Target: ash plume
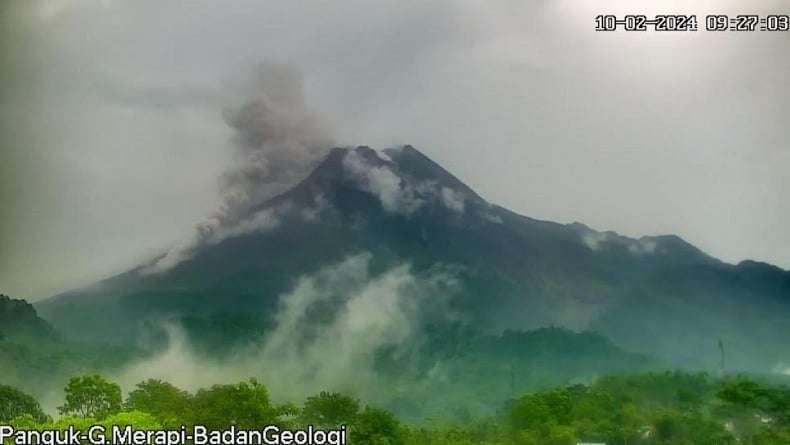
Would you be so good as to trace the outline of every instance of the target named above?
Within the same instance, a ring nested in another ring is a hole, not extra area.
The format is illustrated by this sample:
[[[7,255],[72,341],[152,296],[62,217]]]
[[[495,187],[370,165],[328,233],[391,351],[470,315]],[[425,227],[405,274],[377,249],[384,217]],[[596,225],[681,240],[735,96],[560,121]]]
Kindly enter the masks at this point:
[[[248,215],[250,208],[284,191],[306,176],[315,164],[326,154],[333,144],[333,139],[322,118],[306,105],[301,76],[285,65],[268,64],[259,67],[249,87],[251,97],[238,106],[227,108],[224,113],[226,123],[235,131],[233,144],[237,155],[236,166],[224,174],[221,181],[223,205],[217,217],[222,224],[231,224]]]
[[[226,108],[223,113],[225,121],[234,131],[231,143],[235,157],[233,166],[220,177],[221,206],[205,221],[197,226],[197,230],[152,264],[140,270],[144,274],[163,272],[190,258],[198,245],[218,242],[230,235],[255,227],[263,229],[274,227],[279,223],[276,213],[264,215],[267,225],[260,225],[261,215],[254,212],[255,207],[272,197],[285,191],[307,176],[312,169],[328,152],[333,145],[333,138],[322,117],[306,105],[301,75],[288,66],[277,64],[263,64],[242,88],[242,98],[236,105]]]

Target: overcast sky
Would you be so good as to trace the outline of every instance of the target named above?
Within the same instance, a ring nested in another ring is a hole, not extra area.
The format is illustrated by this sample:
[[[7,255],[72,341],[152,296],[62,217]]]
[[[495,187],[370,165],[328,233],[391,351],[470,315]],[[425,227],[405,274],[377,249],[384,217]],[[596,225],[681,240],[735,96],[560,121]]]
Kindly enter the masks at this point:
[[[790,267],[790,33],[595,33],[593,17],[602,12],[676,13],[789,13],[786,2],[778,1],[540,1],[343,1],[245,0],[235,1],[6,0],[0,8],[0,81],[0,292],[35,300],[105,277],[150,258],[181,238],[218,205],[218,178],[232,160],[231,132],[221,113],[242,91],[237,87],[261,62],[285,63],[302,74],[308,106],[324,116],[338,144],[383,147],[410,143],[434,159],[490,200],[528,216],[565,223],[577,221],[630,236],[675,233],[709,253],[731,263],[750,258]]]

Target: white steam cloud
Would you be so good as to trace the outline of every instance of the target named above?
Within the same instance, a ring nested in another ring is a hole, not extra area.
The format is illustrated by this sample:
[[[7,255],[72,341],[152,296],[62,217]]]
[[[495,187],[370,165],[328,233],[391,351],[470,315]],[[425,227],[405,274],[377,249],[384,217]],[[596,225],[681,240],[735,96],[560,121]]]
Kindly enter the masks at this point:
[[[585,245],[591,250],[596,251],[600,249],[605,242],[609,241],[610,235],[606,232],[591,232],[582,234],[582,240]]]
[[[170,337],[170,346],[159,355],[131,366],[115,377],[126,389],[146,378],[160,378],[187,389],[194,389],[216,383],[256,376],[272,383],[271,390],[275,396],[290,399],[301,398],[321,390],[337,390],[365,396],[373,400],[381,386],[374,368],[374,355],[383,348],[399,355],[409,355],[419,343],[424,317],[438,313],[447,314],[447,298],[457,287],[455,276],[449,269],[437,269],[426,277],[417,277],[406,263],[374,276],[370,272],[371,254],[361,253],[300,279],[291,292],[281,296],[275,326],[261,344],[237,350],[231,359],[221,363],[197,356],[191,350],[182,333],[173,326],[166,327]]]
[[[627,249],[629,253],[636,256],[652,254],[656,252],[657,244],[656,240],[648,237],[643,237],[636,240],[620,236],[612,232],[600,232],[590,231],[581,234],[582,242],[590,249],[594,251],[598,251],[606,247],[615,245],[619,246],[623,246]]]
[[[460,213],[464,212],[466,199],[463,193],[448,187],[441,187],[434,181],[414,181],[399,174],[395,164],[389,156],[382,152],[375,152],[382,162],[375,165],[356,150],[350,150],[343,159],[343,165],[346,172],[357,183],[359,187],[378,198],[384,210],[390,213],[408,215],[413,213],[430,201],[436,200],[450,210]]]
[[[784,362],[781,362],[774,366],[774,367],[771,371],[772,373],[781,374],[786,376],[790,376],[790,365]]]
[[[655,253],[657,245],[656,241],[645,237],[644,237],[630,243],[629,242],[628,248],[629,252],[635,255],[644,255],[651,254]]]
[[[344,169],[356,179],[360,187],[377,197],[387,212],[409,214],[417,210],[424,202],[417,194],[415,189],[392,170],[387,164],[377,165],[372,165],[359,154],[357,150],[350,150],[343,159]]]
[[[324,387],[344,389],[356,392],[370,390],[377,387],[372,358],[382,348],[394,349],[396,353],[406,355],[415,342],[413,337],[420,331],[422,316],[428,305],[444,305],[444,300],[439,289],[455,281],[449,274],[438,273],[427,279],[418,279],[412,274],[408,265],[402,265],[372,279],[369,273],[370,254],[355,256],[312,277],[302,280],[292,292],[282,297],[277,327],[262,349],[262,356],[268,363],[279,363],[267,371],[274,381],[287,382],[294,388],[308,387],[312,392]],[[317,307],[331,306],[339,295],[341,300],[330,322],[316,328],[310,314]],[[354,370],[354,381],[349,380],[349,370]]]
[[[465,199],[463,194],[456,191],[448,187],[442,187],[440,195],[442,202],[446,207],[459,213],[463,213],[465,206]]]

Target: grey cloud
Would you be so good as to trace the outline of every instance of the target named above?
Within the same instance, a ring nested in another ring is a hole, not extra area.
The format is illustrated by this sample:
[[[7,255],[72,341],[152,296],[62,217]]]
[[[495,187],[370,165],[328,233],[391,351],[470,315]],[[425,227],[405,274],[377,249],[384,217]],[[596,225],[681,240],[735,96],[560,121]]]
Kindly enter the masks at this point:
[[[225,224],[220,221],[210,219],[197,226],[196,230],[157,259],[152,264],[141,269],[140,273],[146,275],[168,271],[184,261],[189,260],[200,246],[218,244],[226,239],[249,234],[269,231],[278,227],[281,223],[283,216],[291,210],[292,206],[290,202],[286,202],[277,206],[263,209],[253,213],[231,225]],[[304,219],[315,218],[321,207],[302,209]]]
[[[224,222],[231,222],[247,213],[251,207],[285,190],[306,176],[312,168],[332,147],[333,139],[319,115],[307,107],[299,73],[286,66],[267,64],[258,68],[251,84],[250,98],[239,106],[226,109],[225,120],[235,131],[234,139],[239,153],[238,165],[223,176],[222,189],[225,201],[219,218]]]
[[[215,244],[227,238],[275,228],[280,222],[280,214],[287,212],[291,206],[282,204],[275,208],[253,211],[265,200],[285,191],[305,177],[332,146],[332,139],[319,114],[309,109],[305,100],[300,74],[285,65],[265,64],[257,68],[253,77],[239,90],[243,95],[242,104],[224,109],[225,122],[234,130],[233,141],[237,156],[230,169],[222,175],[220,189],[222,204],[208,219],[199,224],[197,231],[172,248],[152,265],[141,269],[142,274],[165,272],[191,257],[195,249],[204,243]],[[309,208],[306,216],[315,216]]]
[[[224,205],[230,210],[217,219],[238,220],[246,205],[282,188],[304,168],[320,151],[317,141],[327,139],[341,145],[391,146],[410,142],[493,202],[535,218],[565,222],[578,221],[633,237],[675,233],[713,255],[733,263],[749,257],[790,268],[790,233],[786,228],[790,210],[784,191],[790,189],[790,129],[785,121],[790,112],[789,58],[787,33],[668,34],[594,33],[592,17],[603,9],[622,12],[633,9],[632,2],[479,2],[475,1],[309,2],[238,0],[229,4],[206,0],[183,2],[2,1],[0,114],[0,197],[5,217],[0,222],[0,291],[35,300],[124,270],[188,233],[201,217]],[[280,61],[303,75],[303,81],[263,78],[237,89],[234,81],[265,61]],[[307,126],[269,140],[258,131],[273,120],[292,119]],[[673,7],[703,16],[712,12],[708,1],[674,2]],[[298,104],[302,93],[311,105],[294,105],[285,118],[267,108],[275,101]],[[749,12],[781,11],[780,1],[766,0],[749,3]],[[744,12],[744,6],[729,0],[718,5],[716,13]],[[641,4],[639,13],[654,14],[667,6]],[[223,192],[218,192],[215,179],[227,171]],[[264,85],[283,85],[272,98]],[[269,185],[263,190],[253,185],[261,178]]]

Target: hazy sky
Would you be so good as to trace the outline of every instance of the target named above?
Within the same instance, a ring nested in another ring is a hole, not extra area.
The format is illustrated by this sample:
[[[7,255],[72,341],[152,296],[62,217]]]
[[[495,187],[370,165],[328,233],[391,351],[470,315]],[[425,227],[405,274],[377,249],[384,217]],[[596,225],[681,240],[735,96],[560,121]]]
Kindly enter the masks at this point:
[[[731,262],[752,258],[790,267],[790,33],[595,33],[593,17],[602,12],[676,13],[790,13],[785,1],[489,1],[343,1],[245,0],[235,1],[4,0],[0,13],[0,292],[34,300],[108,276],[162,251],[187,233],[218,204],[217,179],[231,161],[231,132],[221,112],[244,92],[238,86],[261,62],[285,63],[302,74],[308,103],[328,122],[338,144],[383,147],[408,143],[416,146],[490,200],[528,216],[566,223],[575,221],[632,236],[675,233],[713,255]]]

